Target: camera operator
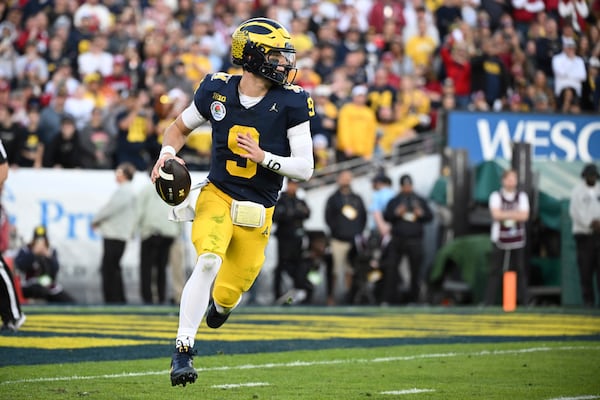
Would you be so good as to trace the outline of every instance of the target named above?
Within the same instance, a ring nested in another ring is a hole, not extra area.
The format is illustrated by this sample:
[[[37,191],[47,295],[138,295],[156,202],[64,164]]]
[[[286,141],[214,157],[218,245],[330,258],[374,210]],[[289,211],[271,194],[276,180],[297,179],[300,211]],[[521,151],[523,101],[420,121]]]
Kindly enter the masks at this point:
[[[42,299],[50,302],[73,303],[74,299],[70,296],[56,280],[59,268],[58,258],[56,250],[50,247],[46,232],[45,226],[39,226],[34,229],[34,233],[32,241],[20,249],[15,259],[15,264],[18,270],[23,274],[22,287],[23,294],[25,298]]]

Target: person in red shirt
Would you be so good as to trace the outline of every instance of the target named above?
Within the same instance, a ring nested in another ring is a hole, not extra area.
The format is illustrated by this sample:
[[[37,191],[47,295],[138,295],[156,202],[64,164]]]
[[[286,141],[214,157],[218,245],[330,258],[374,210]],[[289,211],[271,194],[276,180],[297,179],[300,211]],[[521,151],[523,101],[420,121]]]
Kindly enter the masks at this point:
[[[471,85],[471,67],[470,58],[466,42],[462,41],[456,41],[451,38],[440,48],[440,53],[447,78],[451,78],[454,84],[456,102],[457,108],[466,108],[470,101]]]

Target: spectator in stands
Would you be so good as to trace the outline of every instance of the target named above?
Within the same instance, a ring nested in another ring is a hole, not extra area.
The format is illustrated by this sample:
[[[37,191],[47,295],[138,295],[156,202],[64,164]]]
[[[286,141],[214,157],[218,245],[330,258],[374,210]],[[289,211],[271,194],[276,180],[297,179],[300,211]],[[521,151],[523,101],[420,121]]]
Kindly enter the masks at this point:
[[[516,171],[512,169],[503,171],[501,188],[491,193],[489,200],[489,208],[493,220],[491,230],[492,251],[490,255],[490,261],[485,301],[486,306],[497,304],[497,295],[502,283],[502,273],[510,270],[517,271],[517,300],[518,304],[528,304],[527,288],[528,284],[528,270],[525,263],[526,229],[526,223],[529,219],[530,212],[529,199],[527,193],[518,189],[518,176]]]
[[[400,93],[398,95],[398,100],[395,105],[395,109],[396,119],[409,129],[415,130],[417,132],[424,132],[430,129],[431,125],[431,107],[429,98],[427,94],[422,88],[424,82],[424,78],[413,75],[403,76]]]
[[[397,89],[389,83],[389,71],[382,67],[377,68],[372,82],[368,86],[367,102],[373,111],[377,111],[381,107],[391,107],[395,104],[397,96]]]
[[[392,21],[397,34],[401,32],[405,24],[403,5],[403,2],[396,0],[374,0],[368,16],[369,27],[372,27],[377,34],[381,34],[384,32],[384,28],[386,21]]]
[[[366,53],[362,48],[357,50],[348,52],[344,61],[343,66],[348,77],[353,85],[367,85],[368,77],[366,67],[367,66]]]
[[[0,139],[2,146],[7,154],[2,157],[6,160],[1,163],[6,162],[10,168],[17,164],[17,156],[19,152],[19,146],[21,145],[21,141],[25,134],[23,126],[17,123],[12,120],[11,111],[8,105],[0,104]]]
[[[462,109],[466,108],[470,101],[471,87],[471,78],[472,74],[470,61],[470,57],[467,43],[463,41],[457,41],[451,36],[440,49],[440,54],[445,71],[446,77],[451,78],[454,83],[454,91],[457,108]]]
[[[373,157],[377,132],[377,123],[375,113],[367,104],[367,87],[363,85],[359,85],[352,88],[352,101],[345,104],[340,108],[338,119],[336,138],[336,160],[340,162],[355,159],[369,160]]]
[[[28,41],[25,46],[24,54],[17,58],[15,66],[17,73],[17,79],[19,83],[24,84],[33,85],[40,93],[49,77],[48,66],[45,60],[40,54],[38,50],[38,43],[34,41]]]
[[[458,21],[460,21],[462,17],[461,13],[460,2],[457,0],[444,0],[442,4],[437,9],[435,12],[435,23],[438,31],[441,38],[444,38],[448,36],[452,30],[452,26]]]
[[[396,112],[397,106],[381,106],[376,113],[378,125],[377,142],[377,151],[383,156],[390,156],[403,144],[417,137],[417,133],[410,125],[408,119],[402,120],[398,119]]]
[[[586,164],[581,173],[582,181],[573,188],[569,205],[569,213],[572,220],[572,230],[576,245],[577,259],[583,303],[586,307],[599,306],[600,300],[594,293],[594,281],[593,276],[595,272],[597,289],[600,289],[600,185],[598,181],[600,174],[595,164]]]
[[[553,84],[554,80],[554,73],[552,67],[552,58],[561,51],[562,47],[561,37],[560,36],[557,21],[552,18],[548,18],[545,23],[541,36],[535,39],[536,55],[535,61],[538,68],[542,70],[548,79],[549,84]]]
[[[341,65],[346,62],[346,58],[349,53],[357,51],[362,48],[364,43],[360,30],[356,26],[352,26],[344,33],[342,41],[337,45],[336,50],[336,65]]]
[[[185,41],[183,51],[179,58],[184,64],[187,78],[192,82],[199,83],[205,75],[213,70],[211,62],[209,58],[202,54],[201,50],[200,39],[191,37]]]
[[[300,59],[309,56],[315,45],[313,36],[308,33],[308,19],[305,14],[298,15],[292,20],[290,34],[292,38],[292,43],[295,49],[296,49],[297,59]]]
[[[433,214],[426,200],[413,191],[413,182],[411,176],[406,174],[399,177],[400,191],[396,196],[389,200],[383,212],[383,217],[391,226],[391,240],[384,258],[381,262],[383,273],[383,293],[381,298],[384,303],[392,304],[400,301],[413,302],[420,302],[420,292],[422,281],[422,273],[421,269],[424,255],[423,243],[424,231],[424,225],[433,219]],[[399,288],[400,279],[399,274],[400,263],[405,254],[408,258],[410,274],[409,294],[404,298],[400,297]]]
[[[331,146],[336,132],[338,113],[338,107],[329,99],[332,93],[329,85],[319,85],[312,91],[312,97],[314,101],[316,114],[314,119],[311,120],[311,132],[315,135],[320,134],[326,139],[327,147]]]
[[[61,36],[50,36],[48,48],[43,56],[47,64],[48,71],[50,76],[52,77],[60,66],[61,61],[65,58],[66,42]]]
[[[73,117],[67,115],[62,116],[60,132],[44,148],[43,166],[49,168],[79,168],[82,166],[81,159],[84,151],[80,143],[80,138]]]
[[[337,67],[335,51],[335,44],[327,42],[323,42],[318,44],[316,48],[317,53],[316,58],[316,62],[314,68],[315,72],[320,76],[323,83],[331,83],[333,73],[336,67]]]
[[[16,37],[17,33],[16,27],[8,21],[0,22],[0,79],[11,81],[17,76],[16,62],[19,55],[14,46],[13,47],[13,42]]]
[[[115,54],[113,58],[113,65],[112,74],[111,74],[103,78],[104,85],[109,87],[111,89],[110,92],[114,95],[126,90],[127,91],[132,90],[133,86],[131,77],[127,74],[126,65],[127,60],[124,55],[120,54]]]
[[[596,57],[590,57],[587,68],[588,72],[587,78],[583,84],[582,89],[582,109],[587,111],[596,112],[600,111],[600,60]]]
[[[193,96],[195,85],[192,81],[189,80],[185,73],[185,65],[180,59],[175,59],[168,69],[170,70],[170,74],[161,74],[160,80],[164,80],[166,86],[169,91],[176,88],[181,89],[185,94],[191,98]]]
[[[409,12],[408,8],[410,3],[406,3],[406,7],[404,11],[405,17],[409,14],[415,17],[409,16],[406,19],[406,25],[402,32],[404,42],[408,44],[410,38],[419,34],[419,25],[425,25],[425,36],[432,39],[436,47],[438,47],[440,43],[440,36],[437,28],[434,22],[434,18],[432,12],[425,6],[421,0],[416,0],[412,2],[413,9]]]
[[[557,97],[557,109],[562,112],[566,113],[572,111],[573,107],[579,107],[579,103],[581,99],[582,84],[587,77],[587,72],[583,59],[575,54],[576,50],[576,42],[570,38],[563,39],[563,51],[552,58],[552,67],[554,74],[554,92]]]
[[[586,20],[589,14],[589,8],[586,0],[558,0],[558,13],[560,17],[560,22],[563,26],[567,25],[571,26],[578,35],[585,33],[587,27]]]
[[[104,79],[99,73],[92,73],[85,76],[83,79],[84,97],[92,101],[95,108],[108,109],[113,102],[118,94],[111,85],[105,84]]]
[[[103,238],[103,252],[101,264],[101,282],[105,303],[127,303],[121,270],[121,260],[127,241],[132,237],[136,217],[136,199],[132,181],[136,170],[135,166],[130,163],[120,163],[115,170],[115,177],[118,187],[105,204],[96,214],[92,221],[92,228],[98,232]]]
[[[429,65],[431,62],[438,45],[435,38],[430,34],[428,28],[429,26],[425,18],[421,18],[417,24],[417,29],[416,33],[408,38],[405,45],[406,56],[410,58],[415,67],[419,66],[423,67]]]
[[[76,10],[73,17],[75,27],[82,27],[82,20],[87,19],[91,20],[92,28],[93,32],[99,32],[106,33],[112,24],[113,18],[109,9],[98,0],[85,0]]]
[[[361,196],[352,190],[353,173],[349,170],[342,170],[339,174],[337,180],[337,190],[327,198],[324,213],[326,223],[329,229],[331,251],[333,260],[333,270],[331,274],[331,279],[328,283],[328,306],[347,302],[346,296],[352,285],[352,270],[348,262],[348,254],[357,235],[362,235],[367,223],[367,214],[365,205]]]
[[[157,141],[155,133],[153,118],[153,111],[151,107],[149,94],[144,90],[137,92],[131,91],[126,101],[126,109],[116,116],[116,123],[118,128],[116,154],[115,152],[117,165],[124,162],[129,162],[136,166],[137,170],[146,170],[150,159],[149,147],[150,143]]]
[[[87,89],[83,84],[77,87],[74,93],[65,100],[64,108],[63,112],[72,116],[75,120],[77,129],[80,130],[88,123],[95,105],[94,101],[86,95]]]
[[[64,86],[57,89],[57,93],[52,98],[47,106],[43,108],[40,114],[40,131],[42,135],[42,140],[46,146],[59,134],[60,130],[62,117],[66,114],[65,109],[65,105],[68,95],[66,87]]]
[[[59,264],[57,250],[50,246],[45,226],[37,226],[34,230],[33,238],[30,242],[19,250],[14,261],[16,267],[23,275],[21,286],[24,297],[30,299],[41,299],[49,302],[64,303],[73,303],[74,300],[69,293],[65,291],[61,284],[57,282],[57,277],[59,270]]]
[[[294,83],[300,86],[305,90],[309,92],[312,92],[316,86],[322,83],[321,77],[314,71],[314,61],[309,57],[305,57],[297,60],[296,65],[297,71],[296,78]]]
[[[48,26],[48,19],[46,13],[42,11],[39,11],[25,17],[23,29],[21,29],[14,43],[18,52],[25,53],[28,44],[35,44],[39,53],[45,53],[47,46],[49,37]],[[22,27],[21,23],[14,23],[16,27]]]
[[[549,83],[548,78],[545,73],[541,70],[537,70],[534,75],[532,85],[528,86],[528,96],[532,99],[537,99],[541,102],[545,101],[547,105],[550,110],[554,110],[556,105],[554,93]]]
[[[536,18],[536,14],[544,11],[546,6],[544,0],[511,0],[512,10],[512,15],[516,28],[519,32],[521,37],[526,37],[529,28]]]
[[[94,73],[98,73],[104,77],[109,76],[112,74],[114,62],[114,56],[106,50],[108,42],[106,36],[102,34],[95,34],[89,43],[89,48],[87,51],[80,53],[77,59],[78,71],[80,76],[84,77]]]
[[[405,55],[403,39],[401,35],[397,35],[392,38],[388,44],[388,50],[383,53],[381,57],[382,66],[389,71],[389,79],[391,85],[399,89],[401,77],[407,74],[412,74],[414,71],[414,66],[411,59]]]
[[[95,108],[92,112],[91,120],[86,125],[80,133],[80,144],[82,149],[81,162],[83,168],[90,169],[110,169],[114,168],[114,155],[116,143],[115,138],[111,135],[107,126],[107,122],[101,109]]]
[[[73,94],[77,88],[82,83],[73,76],[71,60],[63,57],[56,66],[56,69],[52,75],[51,79],[45,84],[44,93],[49,95],[53,99],[61,88],[65,89],[67,95]]]
[[[482,91],[484,94],[489,107],[499,111],[502,107],[502,104],[506,101],[507,93],[509,87],[510,79],[509,71],[498,54],[499,50],[496,39],[493,37],[483,41],[482,46],[482,54],[471,58],[472,75],[471,76],[471,89],[474,91]]]
[[[27,113],[27,117],[28,121],[25,129],[22,133],[19,143],[16,164],[20,167],[26,167],[41,168],[44,151],[44,145],[39,127],[39,122],[40,116],[39,111],[39,107],[35,106],[31,106]]]

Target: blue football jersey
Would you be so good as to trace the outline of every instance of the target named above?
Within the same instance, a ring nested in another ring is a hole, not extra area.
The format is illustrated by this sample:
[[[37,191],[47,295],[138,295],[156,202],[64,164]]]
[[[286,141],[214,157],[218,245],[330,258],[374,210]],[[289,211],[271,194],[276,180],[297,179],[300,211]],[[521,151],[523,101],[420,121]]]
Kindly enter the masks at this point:
[[[287,137],[287,130],[313,118],[315,113],[312,99],[301,87],[293,85],[273,86],[259,103],[248,109],[242,106],[239,99],[238,88],[241,76],[222,73],[208,74],[194,93],[194,102],[201,115],[212,124],[212,149],[210,169],[208,179],[221,190],[236,200],[247,200],[263,204],[266,208],[275,205],[283,180],[282,176],[250,160],[240,157],[246,151],[238,147],[236,138],[239,133],[250,133],[262,149],[279,156],[290,156],[290,149]]]

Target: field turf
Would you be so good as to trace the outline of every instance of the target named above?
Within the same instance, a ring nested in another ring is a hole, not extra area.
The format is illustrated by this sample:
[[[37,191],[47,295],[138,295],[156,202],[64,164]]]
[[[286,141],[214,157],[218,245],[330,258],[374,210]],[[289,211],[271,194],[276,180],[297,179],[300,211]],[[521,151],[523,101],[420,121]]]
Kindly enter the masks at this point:
[[[28,319],[20,332],[0,334],[0,399],[279,399],[283,400],[356,399],[420,399],[577,400],[600,399],[600,311],[560,308],[522,308],[513,313],[504,313],[498,308],[370,307],[240,307],[222,328],[212,331],[203,324],[197,337],[195,365],[199,373],[198,382],[184,387],[171,387],[168,371],[177,323],[177,309],[173,307],[71,307],[29,306],[25,308]]]

